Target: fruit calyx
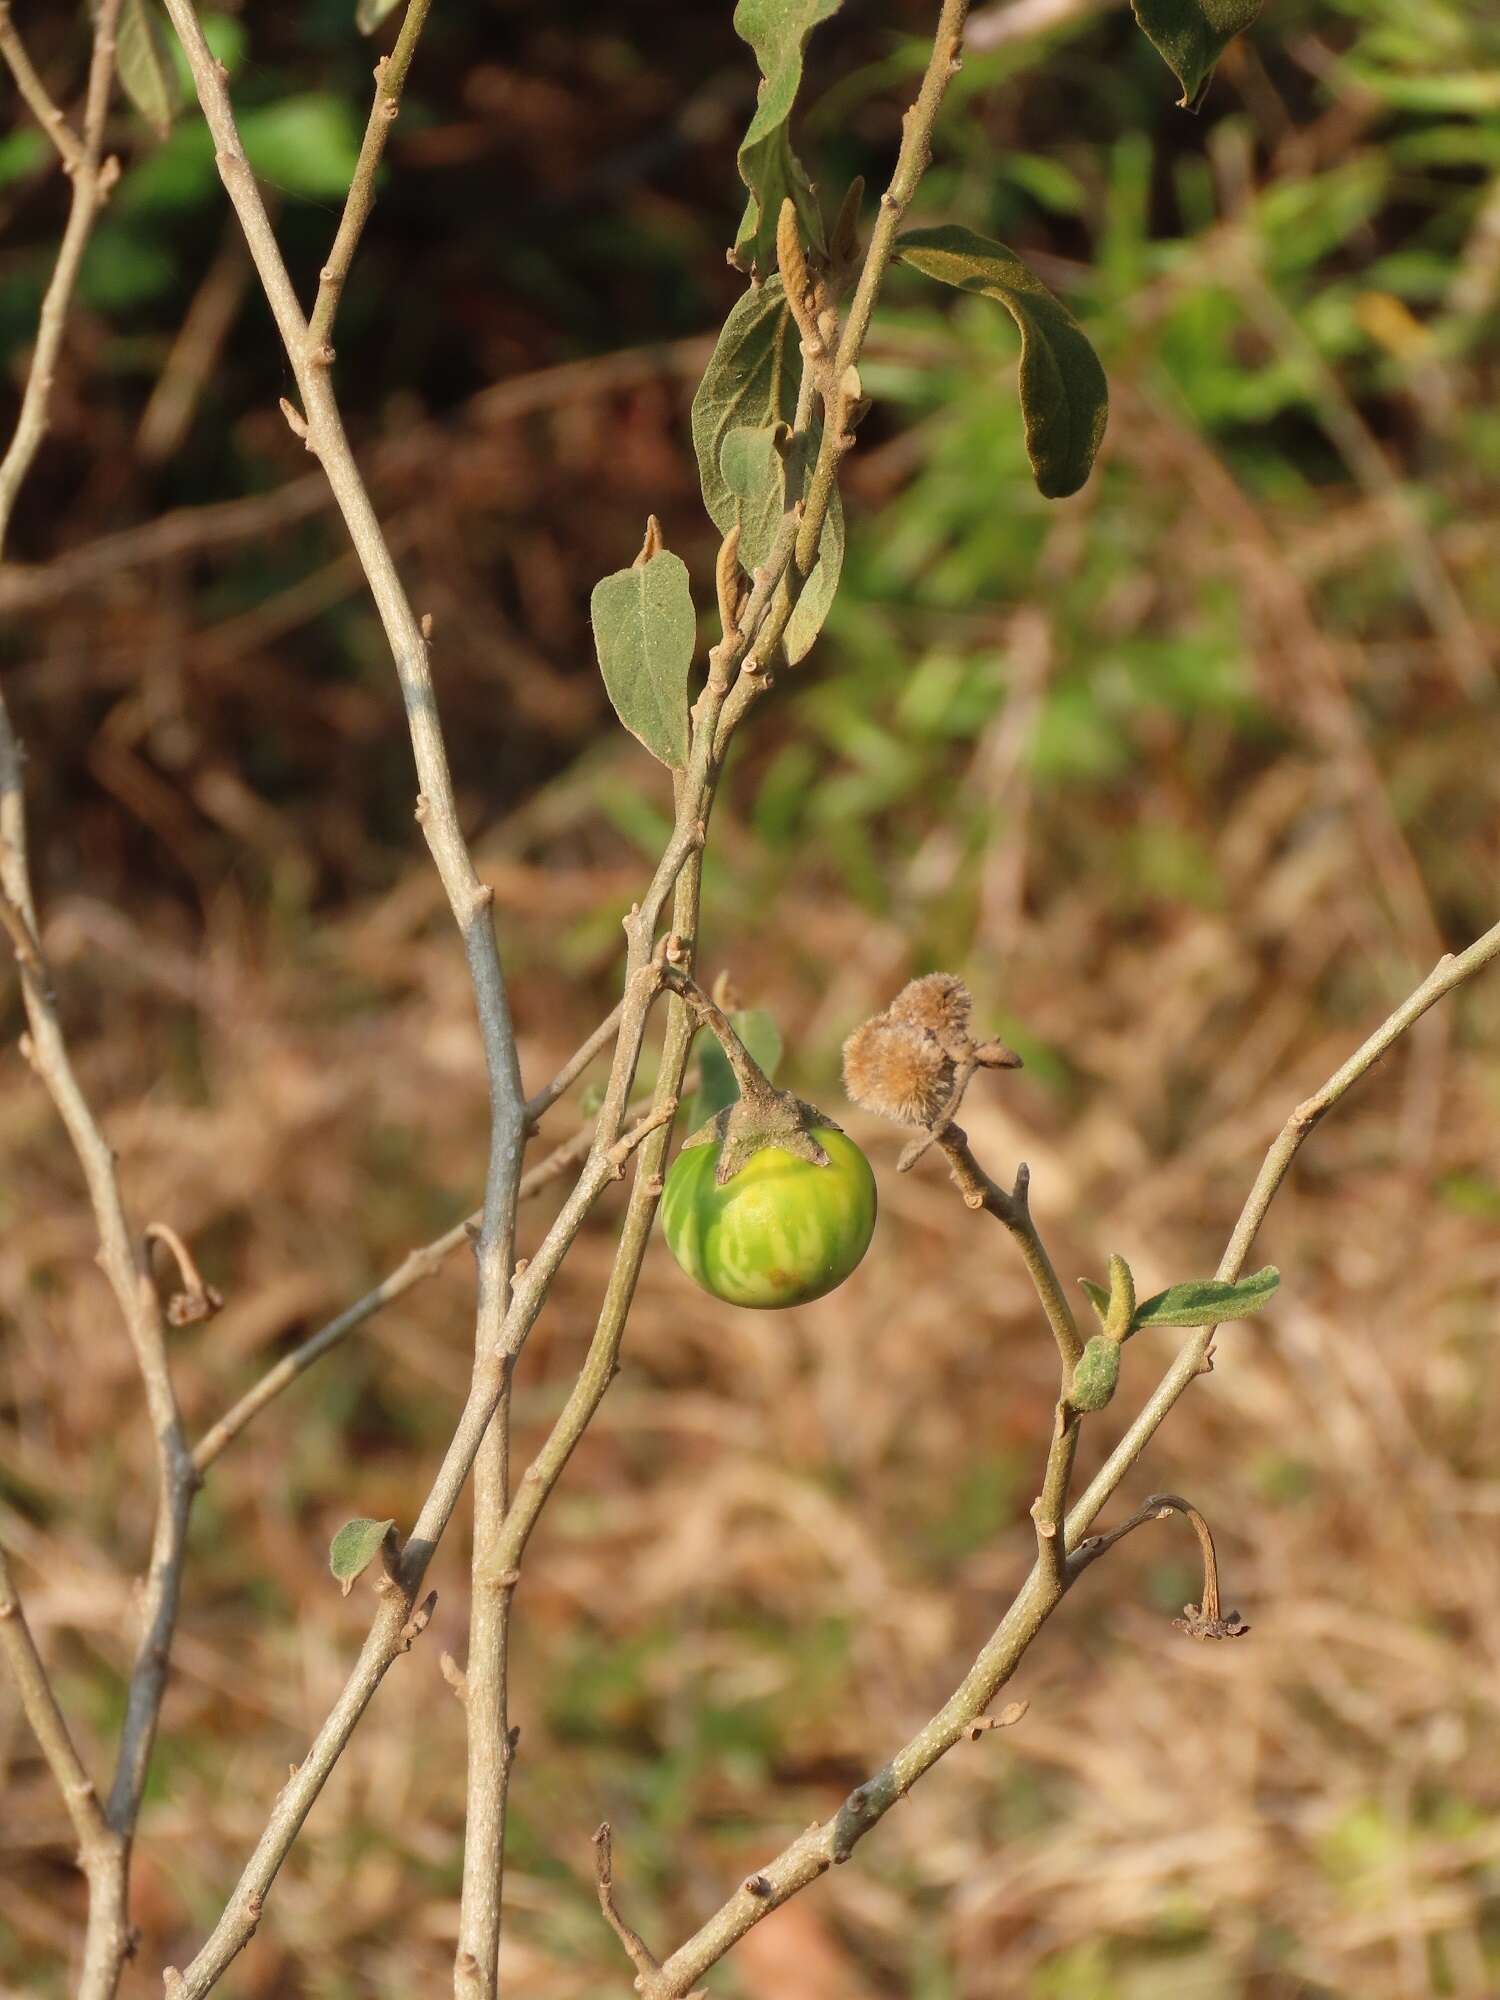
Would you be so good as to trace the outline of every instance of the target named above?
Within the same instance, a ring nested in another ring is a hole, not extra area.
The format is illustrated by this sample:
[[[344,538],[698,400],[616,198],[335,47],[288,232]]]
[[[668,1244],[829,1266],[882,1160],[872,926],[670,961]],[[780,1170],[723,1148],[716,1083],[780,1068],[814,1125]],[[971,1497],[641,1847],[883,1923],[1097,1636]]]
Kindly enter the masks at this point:
[[[793,1096],[776,1089],[762,1078],[762,1089],[747,1094],[741,1078],[741,1097],[732,1105],[717,1114],[684,1141],[684,1149],[712,1143],[721,1148],[715,1172],[716,1185],[724,1186],[761,1150],[774,1146],[819,1167],[830,1166],[829,1156],[815,1135],[818,1129],[843,1130],[820,1110]]]
[[[689,974],[667,960],[663,965],[663,983],[682,998],[720,1043],[740,1091],[737,1101],[715,1115],[684,1141],[684,1149],[712,1143],[722,1148],[715,1172],[716,1185],[723,1186],[761,1150],[774,1146],[821,1168],[832,1164],[816,1135],[817,1129],[843,1130],[817,1108],[772,1085],[739,1036],[726,1014]]]

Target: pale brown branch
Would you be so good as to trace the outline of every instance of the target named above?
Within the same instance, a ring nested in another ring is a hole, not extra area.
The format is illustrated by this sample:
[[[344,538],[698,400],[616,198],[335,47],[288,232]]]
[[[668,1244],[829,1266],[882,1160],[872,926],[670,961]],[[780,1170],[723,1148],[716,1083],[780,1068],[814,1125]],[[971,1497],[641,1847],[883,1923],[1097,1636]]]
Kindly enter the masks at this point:
[[[384,1308],[436,1273],[453,1252],[471,1242],[482,1221],[482,1210],[477,1210],[429,1243],[414,1250],[378,1284],[276,1362],[200,1439],[194,1451],[194,1463],[202,1473],[248,1423],[311,1365]],[[518,1201],[525,1202],[585,1158],[594,1140],[594,1127],[584,1127],[524,1174],[518,1188]]]
[[[1196,1330],[1151,1400],[1067,1519],[1066,1544],[1074,1559],[1056,1568],[1039,1556],[998,1627],[949,1701],[873,1777],[852,1791],[837,1814],[812,1826],[742,1884],[653,1975],[638,1982],[646,2000],[679,2000],[755,1923],[851,1854],[853,1847],[954,1744],[972,1732],[1078,1574],[1125,1533],[1170,1505],[1188,1512],[1198,1532],[1206,1564],[1203,1602],[1182,1621],[1194,1637],[1232,1636],[1243,1627],[1219,1612],[1211,1536],[1187,1503],[1159,1494],[1117,1532],[1086,1546],[1087,1528],[1138,1458],[1164,1417],[1203,1365],[1215,1329]],[[1435,1002],[1500,955],[1500,924],[1462,953],[1442,959],[1431,975],[1290,1118],[1266,1156],[1218,1269],[1221,1280],[1238,1277],[1266,1212],[1307,1132]]]
[[[78,273],[97,215],[118,175],[118,162],[103,157],[105,121],[114,74],[115,34],[121,0],[102,0],[95,19],[93,47],[85,103],[82,142],[69,166],[73,191],[55,265],[40,308],[36,338],[14,434],[0,464],[0,553],[4,547],[16,499],[46,432],[55,371]]]
[[[375,65],[375,95],[347,198],[329,257],[320,275],[319,291],[309,321],[309,338],[320,347],[329,340],[348,273],[374,202],[374,182],[390,131],[398,114],[407,75],[432,0],[410,0],[393,50]]]
[[[640,1976],[647,1979],[659,1969],[659,1962],[638,1934],[621,1916],[616,1905],[612,1871],[612,1841],[610,1823],[602,1822],[592,1837],[595,1854],[596,1887],[602,1913]]]
[[[79,1843],[81,1865],[90,1880],[105,1857],[112,1859],[119,1846],[106,1820],[94,1786],[77,1753],[45,1665],[36,1646],[17,1593],[4,1548],[0,1546],[0,1645],[14,1678],[21,1707],[61,1795]]]
[[[528,1127],[534,1129],[545,1113],[568,1089],[615,1037],[619,1027],[623,1003],[617,1003],[568,1060],[549,1083],[527,1100],[525,1108]]]
[[[1296,1107],[1268,1150],[1215,1275],[1229,1282],[1239,1277],[1266,1214],[1306,1137],[1321,1119],[1430,1007],[1500,955],[1500,927],[1498,923],[1460,954],[1443,956],[1430,975],[1318,1090]],[[1206,1369],[1216,1328],[1194,1330],[1155,1391],[1070,1512],[1067,1524],[1067,1547],[1074,1550],[1190,1383]]]
[[[34,66],[11,17],[10,0],[0,0],[0,56],[11,71],[21,96],[31,110],[70,173],[77,169],[83,157],[83,151],[64,113],[55,103]]]

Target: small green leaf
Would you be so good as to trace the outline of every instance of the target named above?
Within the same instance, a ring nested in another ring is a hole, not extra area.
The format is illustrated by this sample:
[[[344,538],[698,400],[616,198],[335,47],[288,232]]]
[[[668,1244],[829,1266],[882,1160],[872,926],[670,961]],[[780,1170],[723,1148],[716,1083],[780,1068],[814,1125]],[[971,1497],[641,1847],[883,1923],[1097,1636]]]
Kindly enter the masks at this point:
[[[687,686],[696,639],[696,623],[686,565],[672,552],[662,549],[643,564],[624,569],[601,580],[591,595],[590,609],[598,659],[610,699],[622,723],[665,765],[685,768],[689,748]]]
[[[124,95],[159,137],[166,138],[182,101],[181,86],[164,24],[155,0],[123,0],[117,27],[116,67]]]
[[[1279,1271],[1268,1266],[1239,1281],[1199,1280],[1177,1284],[1139,1304],[1134,1317],[1134,1327],[1194,1327],[1220,1324],[1248,1317],[1258,1311],[1271,1299],[1279,1284]]]
[[[722,535],[741,520],[740,564],[749,572],[769,557],[786,491],[768,465],[757,505],[745,506],[758,453],[766,447],[747,435],[728,445],[736,432],[786,434],[795,417],[800,369],[799,339],[778,277],[745,292],[728,316],[692,404],[692,432],[705,506]],[[835,595],[844,553],[845,534],[841,500],[835,488],[820,538],[817,561],[803,586],[782,643],[793,665],[810,650]],[[797,456],[783,464],[782,474],[800,483],[808,455],[816,452],[818,433],[815,429],[798,441]]]
[[[722,1047],[710,1033],[699,1036],[699,1085],[686,1113],[684,1131],[692,1132],[738,1100],[738,1086]],[[748,1051],[769,1079],[774,1077],[783,1053],[783,1040],[775,1017],[764,1009],[739,1010],[730,1015],[731,1023]]]
[[[344,1524],[333,1537],[330,1547],[329,1564],[331,1572],[341,1585],[342,1593],[347,1596],[356,1580],[375,1559],[394,1532],[395,1521],[355,1518]]]
[[[1078,1282],[1086,1294],[1102,1326],[1107,1317],[1110,1300],[1110,1295],[1107,1289],[1091,1279],[1081,1277]]]
[[[356,26],[361,33],[371,34],[394,10],[401,0],[357,0],[355,15]]]
[[[1260,11],[1262,0],[1131,0],[1138,24],[1177,78],[1183,93],[1178,102],[1185,108],[1197,108],[1221,53],[1232,39],[1254,22]]]
[[[808,176],[791,145],[789,123],[802,77],[804,45],[813,28],[836,12],[843,0],[739,0],[733,19],[734,31],[753,48],[763,77],[754,118],[738,151],[739,171],[750,193],[731,257],[739,269],[766,277],[776,271],[775,232],[783,201],[789,197],[796,207],[804,239],[820,257],[826,248],[821,215]]]
[[[743,567],[752,573],[768,556],[786,506],[786,464],[783,448],[787,426],[780,422],[762,426],[739,426],[724,436],[720,457],[720,472],[734,500],[741,533],[738,556]]]
[[[1047,498],[1062,498],[1076,491],[1086,481],[1105,429],[1108,404],[1108,384],[1091,344],[1070,312],[1010,250],[957,224],[908,231],[897,240],[897,259],[943,283],[997,300],[1010,314],[1022,335],[1019,389],[1027,449],[1039,491]]]

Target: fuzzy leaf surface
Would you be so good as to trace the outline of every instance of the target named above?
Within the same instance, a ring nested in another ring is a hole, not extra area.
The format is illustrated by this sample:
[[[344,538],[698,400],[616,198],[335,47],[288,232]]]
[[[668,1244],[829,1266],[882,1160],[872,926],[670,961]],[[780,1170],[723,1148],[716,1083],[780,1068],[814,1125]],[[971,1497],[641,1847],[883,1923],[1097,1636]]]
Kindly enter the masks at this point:
[[[1039,491],[1047,498],[1061,498],[1078,490],[1087,478],[1107,423],[1108,385],[1095,351],[1072,314],[1009,249],[960,225],[910,230],[897,241],[897,259],[950,287],[995,299],[1010,314],[1021,334],[1019,389],[1027,450]]]
[[[343,1594],[347,1596],[356,1580],[376,1558],[394,1529],[395,1521],[355,1518],[344,1524],[332,1538],[329,1555],[330,1571],[340,1583]]]
[[[767,276],[776,271],[775,233],[782,202],[789,197],[795,205],[805,242],[820,256],[827,249],[821,217],[811,183],[792,146],[789,123],[802,77],[805,44],[813,28],[836,13],[843,0],[739,0],[732,20],[736,33],[752,46],[763,77],[755,114],[738,151],[738,166],[750,194],[731,255],[738,269]]]
[[[623,569],[601,580],[591,595],[590,610],[598,659],[608,694],[621,722],[660,762],[679,770],[686,765],[689,747],[687,685],[696,639],[696,622],[686,565],[674,553],[663,549],[642,565]]]
[[[159,137],[166,138],[182,101],[181,84],[157,0],[124,0],[117,22],[116,66],[121,87],[130,103]]]
[[[1279,1285],[1279,1271],[1270,1265],[1238,1281],[1200,1280],[1180,1283],[1140,1303],[1134,1317],[1134,1327],[1196,1327],[1226,1323],[1251,1316],[1267,1304]]]
[[[356,25],[361,33],[370,34],[394,11],[400,0],[357,0],[355,16]]]
[[[1185,108],[1195,108],[1205,92],[1218,59],[1230,41],[1255,21],[1261,9],[1261,0],[1132,0],[1132,8],[1139,26],[1176,77],[1183,93],[1178,102]]]
[[[798,335],[778,277],[744,293],[727,318],[692,404],[692,433],[705,507],[722,534],[741,521],[740,563],[750,573],[768,557],[785,502],[785,480],[789,475],[798,482],[818,443],[816,430],[797,442],[794,458],[777,468],[764,461],[765,440],[733,434],[785,432],[795,419],[801,362]],[[794,608],[783,642],[788,660],[795,665],[812,647],[836,592],[844,554],[845,534],[841,498],[834,490],[819,542],[818,557]],[[755,488],[756,452],[761,452],[761,488]]]

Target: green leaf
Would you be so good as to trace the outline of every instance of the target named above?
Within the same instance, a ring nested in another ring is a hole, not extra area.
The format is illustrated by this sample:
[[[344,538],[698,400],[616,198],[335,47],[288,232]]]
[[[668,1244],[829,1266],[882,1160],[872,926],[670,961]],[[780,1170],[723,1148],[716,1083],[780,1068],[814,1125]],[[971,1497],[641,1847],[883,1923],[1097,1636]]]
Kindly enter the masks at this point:
[[[1279,1271],[1268,1266],[1239,1281],[1199,1280],[1177,1284],[1138,1305],[1134,1318],[1134,1327],[1194,1327],[1220,1324],[1247,1317],[1259,1311],[1270,1299],[1279,1285]]]
[[[778,422],[762,426],[739,426],[724,436],[720,457],[720,472],[733,498],[741,530],[740,561],[747,571],[753,572],[769,554],[786,506],[785,424]]]
[[[286,192],[303,197],[338,199],[345,196],[358,159],[360,132],[347,105],[331,95],[305,94],[244,111],[239,122],[246,154],[254,173]]]
[[[355,15],[356,26],[361,33],[371,34],[394,10],[401,0],[357,0]]]
[[[1195,108],[1203,96],[1218,59],[1229,42],[1252,23],[1260,12],[1261,0],[1131,0],[1138,24],[1177,78],[1183,93],[1178,102],[1185,108]]]
[[[769,557],[786,492],[765,456],[766,434],[784,435],[795,419],[800,368],[799,338],[778,276],[744,293],[728,316],[692,404],[692,432],[705,505],[721,535],[741,521],[740,563],[749,572]],[[817,561],[804,584],[783,640],[788,660],[795,665],[812,647],[836,592],[845,545],[842,503],[835,489],[820,539]],[[800,481],[807,454],[815,453],[818,431],[809,431],[798,444],[798,456],[782,467],[781,475]]]
[[[661,550],[642,565],[621,570],[601,580],[592,593],[590,609],[598,659],[609,696],[620,720],[660,761],[672,768],[684,768],[688,757],[688,678],[696,640],[696,623],[686,565],[671,551]]]
[[[904,263],[945,284],[994,299],[1010,313],[1022,335],[1019,388],[1027,451],[1039,491],[1047,498],[1060,498],[1075,492],[1086,481],[1106,426],[1108,386],[1094,349],[1070,312],[1008,248],[956,224],[908,231],[898,239],[895,255]]]
[[[1102,1326],[1106,1319],[1110,1302],[1110,1294],[1106,1288],[1087,1278],[1082,1277],[1077,1281],[1086,1294]]]
[[[182,101],[181,87],[165,26],[155,0],[124,0],[118,17],[116,65],[121,87],[126,97],[159,137],[166,138]]]
[[[394,1533],[395,1521],[358,1518],[349,1521],[337,1531],[330,1544],[329,1563],[331,1572],[341,1585],[342,1593],[347,1596],[356,1580],[375,1559]]]
[[[776,271],[775,232],[783,200],[793,199],[806,243],[821,256],[827,246],[821,216],[810,181],[791,145],[789,123],[802,76],[804,47],[813,28],[836,13],[842,0],[739,0],[733,21],[736,33],[753,47],[763,78],[754,118],[738,151],[739,172],[750,192],[731,258],[740,270],[768,276]]]
[[[738,1100],[739,1092],[730,1065],[717,1039],[705,1032],[699,1036],[699,1086],[688,1108],[684,1130],[690,1133]],[[738,1010],[731,1015],[731,1024],[768,1078],[774,1078],[783,1053],[783,1040],[776,1020],[766,1009]]]

